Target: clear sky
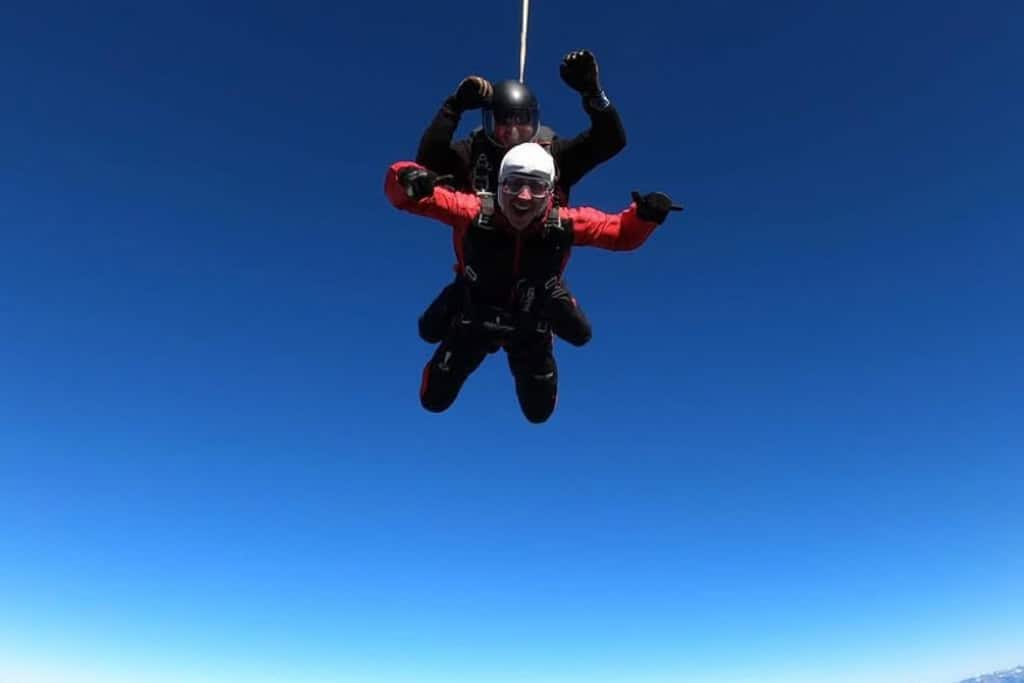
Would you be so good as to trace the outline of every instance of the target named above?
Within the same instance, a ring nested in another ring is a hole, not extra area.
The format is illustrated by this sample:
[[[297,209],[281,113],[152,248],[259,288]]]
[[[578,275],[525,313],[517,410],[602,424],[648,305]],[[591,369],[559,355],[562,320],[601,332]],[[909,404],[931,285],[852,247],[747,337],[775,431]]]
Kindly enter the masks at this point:
[[[560,56],[579,47],[596,52],[605,88],[626,122],[629,147],[576,186],[574,202],[618,211],[634,190],[663,190],[687,205],[635,253],[576,251],[568,275],[596,330],[587,348],[558,345],[560,404],[549,424],[532,426],[520,414],[504,357],[489,357],[447,414],[426,414],[418,404],[419,371],[432,349],[416,337],[416,316],[451,275],[449,228],[393,210],[381,191],[388,164],[413,157],[420,132],[463,75],[517,76],[520,6],[516,3],[382,3],[3,3],[0,24],[0,683],[940,683],[1024,662],[1024,235],[1024,78],[1024,14],[1017,3],[797,2],[534,2],[527,70],[546,123],[568,136],[588,125],[577,98],[557,77]]]

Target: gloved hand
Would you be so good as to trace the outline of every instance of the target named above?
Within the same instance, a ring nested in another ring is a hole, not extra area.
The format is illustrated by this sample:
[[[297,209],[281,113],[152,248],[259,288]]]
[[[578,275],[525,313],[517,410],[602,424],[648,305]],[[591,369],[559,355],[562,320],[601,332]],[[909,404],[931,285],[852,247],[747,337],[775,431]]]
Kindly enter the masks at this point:
[[[589,320],[567,288],[561,278],[551,278],[545,284],[545,297],[540,310],[540,317],[550,321],[551,329],[554,334],[572,345],[579,347],[586,345],[591,339],[593,332]]]
[[[409,166],[400,172],[398,178],[400,184],[405,188],[407,196],[416,200],[431,196],[437,184],[453,178],[449,175],[441,176],[425,168]]]
[[[492,83],[482,77],[473,75],[467,77],[460,82],[453,96],[455,106],[460,113],[467,110],[478,109],[490,101],[493,91]]]
[[[567,54],[561,63],[560,70],[561,77],[568,86],[586,97],[591,97],[600,94],[602,90],[598,75],[598,67],[595,56],[589,50],[578,50]]]
[[[660,192],[649,193],[642,196],[636,191],[632,191],[632,198],[636,205],[636,215],[643,220],[650,221],[660,224],[666,219],[670,211],[682,211],[685,207],[674,204],[668,195]]]

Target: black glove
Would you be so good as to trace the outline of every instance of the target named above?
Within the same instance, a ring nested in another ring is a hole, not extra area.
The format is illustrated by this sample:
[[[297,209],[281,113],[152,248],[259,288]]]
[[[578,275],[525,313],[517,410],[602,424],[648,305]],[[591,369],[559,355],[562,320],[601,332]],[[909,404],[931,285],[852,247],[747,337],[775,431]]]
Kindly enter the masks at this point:
[[[586,315],[567,288],[561,278],[552,278],[545,283],[546,296],[541,306],[540,313],[541,318],[550,321],[551,330],[555,335],[574,346],[581,347],[585,345],[592,339],[593,331],[591,324]]]
[[[670,211],[682,211],[684,207],[673,204],[671,198],[666,194],[659,192],[648,193],[642,196],[634,190],[631,197],[636,204],[636,215],[643,220],[654,222],[660,224],[666,219]]]
[[[452,96],[454,105],[460,113],[467,110],[478,109],[490,101],[493,91],[492,85],[488,80],[476,75],[463,79]]]
[[[416,200],[431,196],[437,184],[453,178],[449,175],[441,176],[427,169],[419,167],[407,167],[400,172],[398,178],[401,185],[405,188],[407,196]]]
[[[591,97],[599,95],[602,91],[598,75],[598,67],[595,56],[589,50],[578,50],[565,55],[560,67],[560,75],[564,82],[571,88],[585,97]]]

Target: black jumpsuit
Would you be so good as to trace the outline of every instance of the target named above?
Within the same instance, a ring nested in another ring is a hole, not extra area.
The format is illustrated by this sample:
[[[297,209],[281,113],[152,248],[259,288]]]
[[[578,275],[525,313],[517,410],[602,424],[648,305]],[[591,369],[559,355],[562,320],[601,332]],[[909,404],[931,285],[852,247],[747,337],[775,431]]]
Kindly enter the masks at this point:
[[[479,128],[469,138],[452,142],[461,117],[452,97],[448,97],[421,139],[415,161],[441,175],[453,175],[455,190],[478,192],[497,192],[499,164],[507,150],[497,145]],[[621,119],[612,105],[597,110],[584,100],[584,108],[591,120],[591,128],[570,139],[559,138],[553,130],[544,126],[539,127],[535,141],[547,148],[554,159],[557,174],[555,205],[567,206],[571,188],[592,169],[611,158],[625,147],[626,137]],[[419,318],[419,333],[422,338],[431,343],[439,343],[449,333],[454,317],[464,308],[466,296],[464,284],[458,277],[445,287]],[[592,335],[590,323],[565,284],[560,282],[557,287],[546,292],[553,315],[552,322],[553,332],[570,343],[579,346],[588,342]]]

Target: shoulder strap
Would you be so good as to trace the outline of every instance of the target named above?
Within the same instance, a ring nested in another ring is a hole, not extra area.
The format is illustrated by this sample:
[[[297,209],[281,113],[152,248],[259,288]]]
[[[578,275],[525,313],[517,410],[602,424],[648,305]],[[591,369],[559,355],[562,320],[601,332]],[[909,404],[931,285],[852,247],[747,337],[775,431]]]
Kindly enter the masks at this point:
[[[475,222],[476,226],[486,229],[493,229],[492,219],[495,212],[495,197],[493,193],[487,192],[478,192],[476,196],[480,199],[481,208]]]
[[[560,231],[564,229],[563,223],[562,223],[560,210],[558,206],[554,206],[550,211],[545,221],[545,226],[546,230],[555,230]]]

